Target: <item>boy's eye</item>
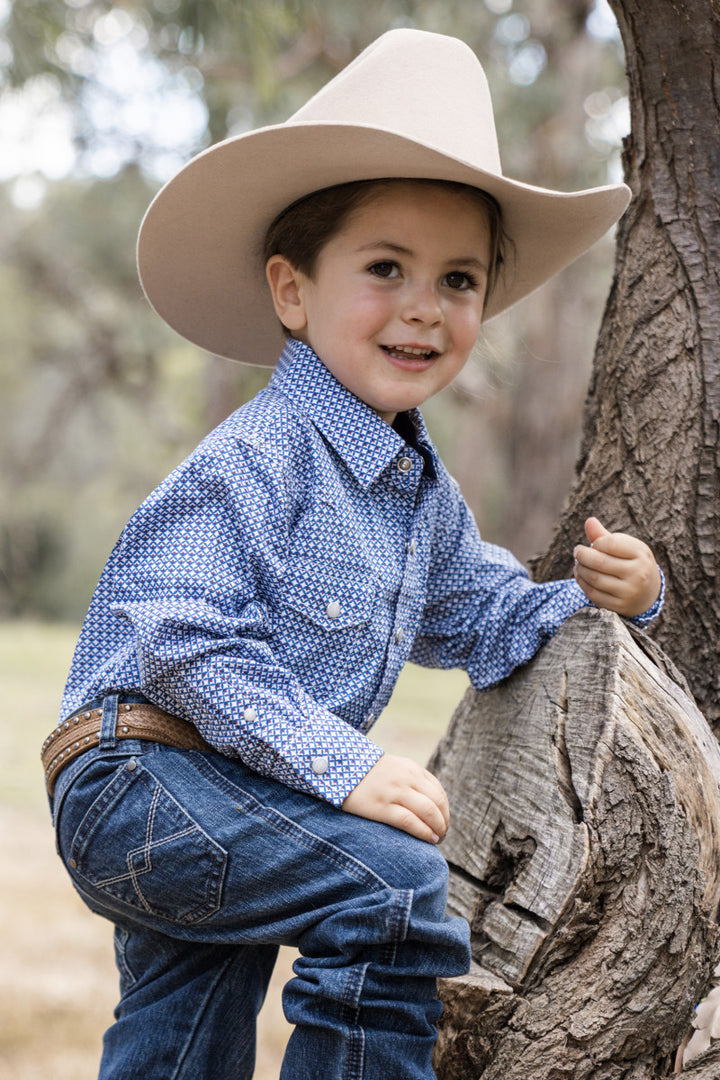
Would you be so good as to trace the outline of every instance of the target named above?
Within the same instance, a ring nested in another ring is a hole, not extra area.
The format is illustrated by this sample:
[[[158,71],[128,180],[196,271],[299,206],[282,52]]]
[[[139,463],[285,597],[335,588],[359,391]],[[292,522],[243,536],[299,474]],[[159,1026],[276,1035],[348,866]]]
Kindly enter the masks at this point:
[[[393,278],[399,275],[399,269],[396,263],[389,261],[382,261],[372,264],[369,269],[370,273],[382,278]]]
[[[447,274],[445,278],[445,282],[452,290],[465,290],[477,287],[477,281],[468,272],[454,271]]]

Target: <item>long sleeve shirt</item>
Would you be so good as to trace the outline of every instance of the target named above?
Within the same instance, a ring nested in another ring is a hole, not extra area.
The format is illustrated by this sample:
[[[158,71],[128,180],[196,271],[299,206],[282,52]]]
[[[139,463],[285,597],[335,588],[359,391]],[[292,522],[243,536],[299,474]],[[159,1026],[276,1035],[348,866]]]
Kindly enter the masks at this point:
[[[290,339],[267,387],[222,423],[143,503],[125,528],[103,572],[81,632],[62,704],[62,718],[109,691],[139,691],[163,709],[192,722],[211,745],[263,774],[339,806],[383,753],[367,734],[387,703],[406,660],[433,667],[466,669],[475,688],[489,688],[532,657],[568,617],[589,602],[573,579],[535,585],[509,551],[483,541],[458,487],[441,462],[417,411],[407,412],[393,428],[332,376],[309,347]],[[660,601],[635,622],[644,623],[656,615]]]

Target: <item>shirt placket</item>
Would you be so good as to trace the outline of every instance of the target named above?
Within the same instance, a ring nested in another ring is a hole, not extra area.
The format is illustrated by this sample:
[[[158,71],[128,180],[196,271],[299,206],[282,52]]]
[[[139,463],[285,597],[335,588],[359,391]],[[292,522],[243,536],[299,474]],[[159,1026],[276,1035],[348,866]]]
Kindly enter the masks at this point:
[[[364,729],[368,730],[391,696],[400,671],[408,658],[419,621],[421,607],[418,592],[419,582],[424,578],[420,559],[421,543],[419,535],[419,509],[423,501],[422,491],[427,485],[423,483],[423,460],[420,454],[411,447],[404,446],[395,457],[389,467],[389,484],[402,498],[407,508],[407,520],[403,575],[395,610],[395,616],[387,644],[386,659],[384,675],[371,711],[365,720]]]

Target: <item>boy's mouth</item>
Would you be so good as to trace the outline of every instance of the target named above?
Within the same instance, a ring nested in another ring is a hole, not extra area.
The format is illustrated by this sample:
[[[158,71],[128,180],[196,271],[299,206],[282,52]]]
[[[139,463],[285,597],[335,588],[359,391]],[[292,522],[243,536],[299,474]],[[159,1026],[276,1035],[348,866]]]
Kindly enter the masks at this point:
[[[397,345],[388,346],[384,345],[380,346],[387,355],[397,360],[409,362],[410,364],[417,363],[427,363],[433,360],[440,355],[438,351],[432,348],[426,348],[413,346]]]

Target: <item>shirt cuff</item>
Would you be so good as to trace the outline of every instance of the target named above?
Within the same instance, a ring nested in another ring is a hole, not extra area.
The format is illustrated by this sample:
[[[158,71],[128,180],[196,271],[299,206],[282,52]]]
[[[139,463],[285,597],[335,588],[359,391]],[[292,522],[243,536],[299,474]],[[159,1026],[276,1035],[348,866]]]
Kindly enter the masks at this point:
[[[383,750],[362,733],[344,721],[330,714],[316,720],[306,721],[281,748],[282,762],[271,771],[289,786],[304,789],[339,808],[350,793],[366,775],[383,754]],[[283,773],[283,766],[292,771],[295,781],[289,776],[278,775],[278,766]]]

